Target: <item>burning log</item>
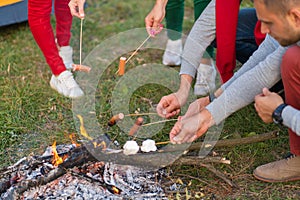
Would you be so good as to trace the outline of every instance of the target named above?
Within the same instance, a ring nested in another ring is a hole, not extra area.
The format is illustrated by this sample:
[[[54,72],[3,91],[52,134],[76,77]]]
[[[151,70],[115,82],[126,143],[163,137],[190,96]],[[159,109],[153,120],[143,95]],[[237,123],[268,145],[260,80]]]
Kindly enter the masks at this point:
[[[142,117],[138,117],[135,122],[135,123],[132,127],[129,132],[129,136],[133,136],[139,129],[142,125],[143,123],[143,118]]]

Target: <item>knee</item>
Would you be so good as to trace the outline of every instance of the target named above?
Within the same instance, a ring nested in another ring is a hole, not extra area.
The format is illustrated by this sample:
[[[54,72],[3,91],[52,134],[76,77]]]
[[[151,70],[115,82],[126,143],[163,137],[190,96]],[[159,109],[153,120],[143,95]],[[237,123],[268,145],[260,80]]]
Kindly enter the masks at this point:
[[[297,45],[290,47],[283,56],[282,58],[281,69],[282,78],[289,78],[292,76],[290,75],[294,76],[297,74],[298,74],[300,78],[300,47]]]

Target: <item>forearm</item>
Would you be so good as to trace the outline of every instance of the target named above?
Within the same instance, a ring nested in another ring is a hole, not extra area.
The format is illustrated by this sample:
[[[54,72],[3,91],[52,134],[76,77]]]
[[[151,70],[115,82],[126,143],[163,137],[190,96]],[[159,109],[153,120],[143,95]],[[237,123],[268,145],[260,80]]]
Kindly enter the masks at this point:
[[[281,60],[282,56],[287,49],[279,46],[276,51],[275,51],[270,55],[262,62],[261,62],[256,66],[235,79],[223,92],[220,96],[207,106],[207,108],[212,115],[216,124],[218,124],[227,117],[238,110],[251,103],[256,95],[261,93],[262,89],[265,87],[269,88],[272,86],[281,78],[280,73],[280,68]]]
[[[166,9],[165,8],[167,4],[168,0],[156,0],[155,5],[156,6],[158,6],[160,8]]]
[[[289,128],[299,136],[300,136],[300,111],[296,109],[291,106],[286,106],[288,107],[284,108],[282,112],[283,124]]]
[[[180,74],[185,74],[189,75],[194,78],[201,59],[206,49],[211,43],[215,38],[215,0],[212,0],[194,24],[188,36],[184,46],[182,57],[182,62],[180,72]]]

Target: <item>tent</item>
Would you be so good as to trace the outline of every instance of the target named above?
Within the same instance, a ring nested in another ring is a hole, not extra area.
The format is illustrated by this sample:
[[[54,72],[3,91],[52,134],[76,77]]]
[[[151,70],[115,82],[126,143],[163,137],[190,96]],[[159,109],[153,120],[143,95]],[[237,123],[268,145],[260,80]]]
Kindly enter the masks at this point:
[[[27,21],[28,17],[27,6],[27,0],[0,0],[0,26],[3,26],[21,22],[26,21]]]

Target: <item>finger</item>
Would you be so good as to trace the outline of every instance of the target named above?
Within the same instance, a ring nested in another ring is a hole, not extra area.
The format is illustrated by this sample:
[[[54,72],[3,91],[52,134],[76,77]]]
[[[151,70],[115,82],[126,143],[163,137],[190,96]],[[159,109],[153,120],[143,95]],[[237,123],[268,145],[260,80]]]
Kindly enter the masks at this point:
[[[84,18],[85,16],[84,9],[84,5],[85,1],[83,0],[82,2],[81,0],[78,8],[79,18]]]
[[[156,110],[157,114],[161,117],[166,118],[166,116],[165,109],[164,109],[162,104],[160,103],[159,103],[156,108]]]
[[[175,123],[175,124],[169,134],[170,140],[172,143],[176,143],[176,140],[175,142],[174,137],[176,137],[176,136],[181,130],[181,124],[182,123],[179,122]]]
[[[266,96],[270,95],[271,93],[267,88],[263,88],[263,95]]]

